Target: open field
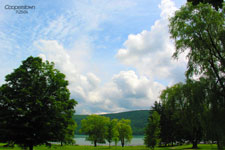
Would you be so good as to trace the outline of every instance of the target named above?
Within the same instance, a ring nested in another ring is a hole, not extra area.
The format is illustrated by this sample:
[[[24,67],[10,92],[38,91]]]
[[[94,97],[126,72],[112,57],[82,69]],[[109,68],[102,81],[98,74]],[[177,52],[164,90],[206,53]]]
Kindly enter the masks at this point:
[[[115,146],[110,147],[110,148],[107,146],[99,146],[95,147],[91,146],[71,146],[69,145],[65,146],[53,145],[51,148],[43,146],[40,146],[34,147],[34,150],[149,150],[151,149],[144,147],[146,146],[128,146],[123,148],[119,146],[115,147]],[[186,149],[191,150],[192,145],[182,145],[184,146],[167,147],[156,147],[155,150],[184,150]],[[203,144],[199,144],[199,150],[216,150],[217,148],[217,146],[215,145]],[[3,147],[3,144],[0,144],[0,150],[22,150],[22,149],[16,146],[13,148],[7,148]]]

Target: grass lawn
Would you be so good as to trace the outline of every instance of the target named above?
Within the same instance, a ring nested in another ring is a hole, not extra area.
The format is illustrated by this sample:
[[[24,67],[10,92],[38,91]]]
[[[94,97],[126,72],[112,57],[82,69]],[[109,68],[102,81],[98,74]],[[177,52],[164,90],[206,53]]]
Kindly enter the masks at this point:
[[[95,147],[91,146],[71,146],[69,145],[65,146],[53,145],[51,148],[43,146],[40,146],[34,147],[34,150],[149,150],[151,149],[144,147],[146,146],[127,146],[123,148],[119,146],[115,147],[115,146],[110,147],[110,148],[107,146],[99,146]],[[187,150],[191,150],[192,145],[182,145],[184,146],[166,147],[157,147],[153,150]],[[217,150],[217,146],[216,145],[202,144],[198,144],[199,150]],[[3,144],[0,144],[0,150],[22,150],[22,149],[16,146],[13,148],[7,148],[3,147]]]

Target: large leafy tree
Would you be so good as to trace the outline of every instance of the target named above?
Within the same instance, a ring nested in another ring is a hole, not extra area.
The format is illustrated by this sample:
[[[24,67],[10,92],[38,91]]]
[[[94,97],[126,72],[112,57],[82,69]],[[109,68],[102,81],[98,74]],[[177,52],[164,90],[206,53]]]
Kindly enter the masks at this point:
[[[175,39],[176,51],[173,57],[178,58],[179,54],[185,51],[188,51],[188,69],[186,73],[187,77],[191,77],[194,75],[204,75],[209,77],[214,80],[215,84],[219,87],[221,92],[221,96],[225,96],[225,75],[224,77],[225,69],[225,50],[224,52],[225,44],[225,7],[222,12],[218,12],[214,10],[207,4],[201,4],[195,7],[189,3],[177,11],[174,17],[170,18],[170,29],[171,37]]]
[[[185,51],[189,52],[188,53],[188,68],[186,74],[187,77],[190,78],[194,76],[201,76],[207,79],[208,84],[211,89],[208,96],[211,106],[210,110],[211,114],[210,115],[213,120],[211,120],[217,128],[214,132],[214,136],[217,137],[218,146],[221,148],[225,145],[225,123],[224,119],[225,109],[225,52],[225,5],[223,5],[222,9],[218,11],[214,9],[208,4],[201,4],[194,6],[190,3],[188,3],[176,12],[175,16],[170,19],[170,29],[171,37],[175,39],[176,51],[173,57],[178,58],[179,54]]]
[[[127,119],[121,119],[117,124],[117,129],[119,134],[118,138],[119,136],[119,140],[121,141],[122,148],[123,146],[124,148],[125,142],[130,142],[132,138],[132,129],[130,125],[131,121]]]
[[[169,87],[162,91],[161,96],[160,94],[160,99],[162,103],[163,112],[161,116],[160,117],[160,124],[161,130],[160,134],[161,142],[165,144],[173,144],[173,142],[177,142],[181,143],[185,140],[185,136],[186,134],[184,130],[180,120],[182,116],[180,116],[180,110],[184,109],[181,106],[179,101],[182,99],[181,90],[183,84],[182,83],[178,83],[170,87]]]
[[[203,115],[206,110],[205,109],[207,91],[204,78],[202,81],[202,79],[199,81],[187,80],[185,84],[181,83],[176,84],[173,86],[163,91],[161,95],[161,98],[166,106],[168,110],[173,110],[173,117],[177,123],[176,126],[180,126],[181,130],[181,138],[188,140],[193,143],[193,148],[197,148],[197,145],[203,137],[203,124],[202,126]]]
[[[96,115],[91,115],[87,117],[87,118],[82,120],[81,123],[81,132],[86,134],[89,136],[86,139],[93,142],[95,147],[97,146],[97,143],[105,143],[105,141],[107,134],[107,126],[111,120],[107,117]]]
[[[2,141],[5,142],[11,142],[19,145],[23,147],[28,147],[32,150],[35,145],[48,144],[49,141],[65,141],[65,139],[68,135],[73,136],[74,132],[68,132],[68,127],[74,125],[74,121],[72,119],[74,112],[74,107],[77,103],[74,99],[70,99],[70,93],[67,87],[69,82],[65,79],[65,75],[61,73],[56,69],[54,68],[54,64],[47,61],[43,62],[41,58],[37,57],[29,57],[23,61],[21,65],[5,78],[5,83],[0,88],[0,122]]]
[[[187,79],[186,84],[183,85],[182,90],[183,95],[182,100],[185,101],[181,104],[183,104],[183,110],[181,110],[181,116],[182,114],[181,122],[183,127],[187,134],[186,135],[186,139],[190,140],[192,142],[193,146],[193,148],[197,148],[197,144],[202,140],[203,135],[202,114],[203,114],[205,110],[204,106],[206,98],[206,87],[202,80],[198,81],[188,80]]]
[[[145,135],[144,142],[146,146],[152,148],[150,149],[154,149],[155,145],[159,143],[160,139],[159,140],[160,132],[160,115],[155,111],[151,114],[150,115],[148,120],[148,124],[145,131]]]

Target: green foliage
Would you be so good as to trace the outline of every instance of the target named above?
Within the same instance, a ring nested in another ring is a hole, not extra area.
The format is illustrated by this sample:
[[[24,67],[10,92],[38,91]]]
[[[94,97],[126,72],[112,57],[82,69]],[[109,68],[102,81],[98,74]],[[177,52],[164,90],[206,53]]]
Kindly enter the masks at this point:
[[[109,142],[109,146],[112,141],[113,141],[117,144],[118,140],[120,140],[123,148],[125,143],[126,142],[130,142],[132,138],[132,129],[130,125],[130,120],[124,119],[119,120],[115,119],[110,120],[110,118],[104,116],[96,115],[91,115],[81,121],[81,126],[82,126],[80,131],[83,133],[88,135],[87,140],[91,141],[93,142],[95,147],[97,146],[97,143],[105,143],[105,139],[106,140]]]
[[[160,134],[159,139],[160,137],[160,143],[158,144],[166,146],[170,144],[170,145],[174,146],[172,145],[176,142],[182,143],[181,138],[180,138],[182,133],[180,130],[179,124],[177,123],[177,119],[178,120],[174,114],[174,110],[170,107],[166,107],[165,103],[162,104],[161,102],[155,102],[153,107],[153,111],[156,111],[160,116]]]
[[[190,3],[188,3],[176,12],[175,16],[170,19],[170,29],[171,37],[175,39],[176,51],[173,57],[178,58],[179,54],[185,51],[189,52],[188,53],[188,68],[186,74],[187,78],[191,78],[195,76],[202,77],[207,81],[207,99],[209,107],[207,113],[210,119],[210,125],[203,125],[208,128],[204,130],[210,131],[209,135],[214,138],[217,142],[220,149],[224,149],[225,145],[225,123],[224,119],[225,109],[225,53],[225,5],[223,5],[222,9],[218,11],[214,9],[208,4],[201,4],[194,6]]]
[[[225,9],[223,6],[223,11],[219,12],[216,11],[211,8],[210,5],[205,4],[201,4],[195,7],[188,3],[187,5],[182,7],[179,11],[177,11],[174,17],[170,18],[170,29],[171,37],[175,39],[176,51],[173,56],[177,59],[179,54],[185,51],[188,51],[188,69],[186,73],[187,77],[191,77],[194,75],[204,75],[214,82],[219,87],[221,92],[221,96],[225,96],[225,75],[224,77],[225,69],[225,53],[224,49],[225,43]]]
[[[108,142],[110,147],[111,142],[114,141],[115,141],[116,145],[117,144],[119,133],[117,129],[117,125],[118,121],[117,119],[112,119],[114,120],[110,120],[110,121],[107,125],[107,132],[106,139]]]
[[[117,120],[123,119],[127,119],[131,120],[131,127],[133,131],[133,135],[144,135],[144,129],[147,124],[148,117],[149,115],[149,111],[147,110],[136,110],[138,111],[133,111],[117,113],[101,115],[104,116],[108,117],[112,120],[113,119],[119,119]],[[74,115],[74,119],[77,124],[77,126],[75,134],[82,134],[78,131],[80,131],[81,125],[81,120],[85,119],[88,115]]]
[[[71,123],[68,127],[63,130],[65,130],[64,133],[67,133],[63,136],[61,137],[63,137],[60,142],[61,142],[61,145],[66,144],[66,145],[71,144],[75,144],[76,142],[74,139],[74,131],[77,126],[76,123],[71,124],[73,123]]]
[[[139,110],[135,111],[131,111],[118,113],[110,114],[103,115],[110,118],[111,119],[116,119],[120,120],[123,119],[127,119],[131,121],[131,126],[133,135],[144,135],[144,129],[147,123],[148,118],[149,114],[149,111],[147,110]]]
[[[187,79],[186,84],[179,83],[163,91],[160,97],[167,112],[171,112],[172,113],[164,116],[166,117],[161,119],[169,118],[171,117],[174,122],[176,122],[175,126],[181,131],[179,131],[180,135],[179,135],[175,132],[176,128],[174,128],[175,135],[179,137],[175,138],[178,140],[180,137],[180,141],[184,140],[188,140],[193,143],[193,148],[197,148],[197,144],[199,143],[202,138],[203,134],[203,122],[202,124],[203,116],[204,112],[205,114],[206,108],[206,96],[207,92],[205,80],[203,79],[198,80],[200,81],[188,80]]]
[[[210,4],[217,10],[220,8],[222,8],[223,4],[224,1],[222,0],[187,0],[187,1],[192,3],[194,5],[198,5],[200,3],[206,3]]]
[[[95,147],[97,146],[97,143],[105,143],[105,139],[107,134],[107,125],[109,124],[110,120],[109,118],[103,116],[97,115],[91,115],[87,117],[88,118],[82,120],[81,123],[81,132],[82,132],[88,135],[87,140],[91,141],[93,142]]]
[[[125,142],[130,142],[132,138],[132,129],[130,125],[131,121],[127,119],[121,119],[117,124],[117,129],[119,134],[118,138],[119,136],[119,140],[121,141],[122,148],[123,146],[124,148]]]
[[[72,117],[74,113],[74,106],[78,103],[74,100],[70,98],[70,91],[67,89],[68,83],[65,79],[65,75],[61,73],[56,69],[54,69],[54,64],[47,61],[43,62],[41,58],[37,57],[29,57],[16,69],[10,74],[6,76],[5,83],[0,88],[0,114],[1,140],[5,142],[12,142],[21,146],[33,149],[33,146],[44,144],[48,144],[48,141],[65,141],[66,137],[72,137],[73,133],[69,127],[75,125]]]
[[[155,146],[159,143],[160,127],[160,116],[155,110],[149,117],[148,124],[145,131],[145,135],[144,142],[146,146],[152,148],[153,150]]]

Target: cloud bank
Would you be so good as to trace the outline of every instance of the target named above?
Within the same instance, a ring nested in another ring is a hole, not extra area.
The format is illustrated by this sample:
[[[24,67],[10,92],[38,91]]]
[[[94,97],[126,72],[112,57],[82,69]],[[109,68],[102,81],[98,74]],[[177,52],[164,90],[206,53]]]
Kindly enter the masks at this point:
[[[163,80],[168,83],[172,83],[184,80],[184,74],[186,63],[187,62],[185,56],[178,60],[172,60],[172,55],[175,50],[174,44],[170,38],[170,36],[168,28],[169,22],[168,18],[174,14],[177,9],[174,3],[170,0],[162,0],[159,6],[161,9],[160,19],[156,21],[149,31],[145,30],[138,34],[130,34],[127,40],[123,43],[124,47],[119,50],[116,56],[123,64],[131,66],[137,69],[138,72],[143,75],[152,77],[156,80]]]
[[[72,97],[76,99],[79,103],[77,107],[79,108],[78,113],[89,113],[117,112],[136,109],[149,109],[151,104],[158,99],[158,95],[164,86],[144,76],[138,76],[133,70],[127,71],[122,71],[114,75],[109,82],[102,83],[100,78],[95,75],[95,74],[90,72],[86,74],[80,73],[72,62],[73,56],[61,45],[56,41],[45,40],[41,40],[35,43],[36,47],[40,49],[42,52],[39,56],[43,58],[43,60],[47,59],[54,62],[57,68],[61,71],[66,74],[66,78],[70,83],[69,87]]]
[[[56,40],[48,40],[44,39],[34,42],[35,47],[41,51],[40,57],[55,62],[56,68],[66,74],[66,77],[70,84],[69,88],[71,92],[71,96],[77,100],[79,104],[76,109],[78,113],[86,114],[97,113],[117,112],[138,109],[149,109],[152,104],[159,99],[160,92],[167,85],[184,79],[184,72],[186,64],[185,56],[179,60],[172,60],[171,57],[175,49],[174,44],[169,37],[168,26],[169,22],[167,17],[172,16],[176,9],[175,4],[170,0],[162,0],[159,6],[161,10],[160,19],[156,20],[149,30],[144,30],[140,33],[136,34],[130,34],[123,45],[124,47],[118,50],[115,57],[125,66],[130,66],[136,69],[136,71],[130,69],[113,74],[111,78],[106,82],[101,80],[101,76],[97,76],[92,70],[86,73],[82,70],[83,66],[91,66],[89,59],[91,59],[92,46],[89,38],[80,40],[73,48],[69,49],[67,48]],[[98,20],[91,28],[96,29],[99,27]],[[46,28],[43,33],[49,33],[52,31]],[[62,27],[58,26],[56,32],[61,31]],[[56,27],[53,22],[51,29]],[[67,25],[67,23],[63,23],[62,25]],[[91,30],[90,28],[86,28],[87,30]]]

